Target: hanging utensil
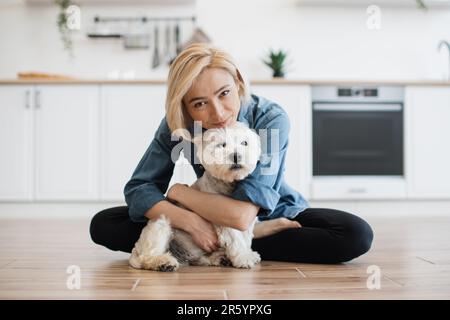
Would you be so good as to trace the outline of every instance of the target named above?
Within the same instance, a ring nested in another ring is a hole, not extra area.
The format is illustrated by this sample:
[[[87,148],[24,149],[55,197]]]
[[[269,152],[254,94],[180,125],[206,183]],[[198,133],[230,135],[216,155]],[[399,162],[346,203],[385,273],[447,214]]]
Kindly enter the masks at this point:
[[[147,28],[147,17],[142,18],[137,20],[129,20],[128,25],[123,35],[123,43],[125,49],[150,49],[150,36],[149,32]]]
[[[169,22],[167,22],[165,26],[165,35],[164,44],[165,42],[164,59],[167,64],[168,63],[170,62],[172,58],[171,41],[171,26]]]
[[[157,68],[160,64],[159,53],[159,33],[158,26],[155,22],[154,33],[154,49],[153,56],[152,67],[153,69]]]
[[[175,28],[175,39],[176,51],[176,55],[177,55],[182,51],[181,47],[180,32],[180,27],[178,22],[177,21]]]
[[[210,37],[206,34],[204,30],[203,31],[200,27],[196,27],[193,32],[191,36],[183,45],[184,48],[194,43],[211,43],[212,41]]]

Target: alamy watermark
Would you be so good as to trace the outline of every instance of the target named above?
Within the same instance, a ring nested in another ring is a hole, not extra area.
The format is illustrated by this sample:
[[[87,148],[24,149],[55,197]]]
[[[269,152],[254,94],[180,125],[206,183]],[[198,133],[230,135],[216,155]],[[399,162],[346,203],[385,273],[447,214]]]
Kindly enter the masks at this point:
[[[379,266],[375,265],[370,265],[367,269],[367,274],[371,274],[367,277],[366,285],[369,290],[374,290],[374,289],[378,290],[381,289],[381,270]]]
[[[381,9],[379,6],[375,5],[371,5],[367,7],[366,12],[369,16],[368,16],[366,21],[366,25],[369,30],[380,30],[381,28],[381,22],[382,14]]]
[[[66,25],[68,30],[80,30],[81,28],[81,8],[76,5],[71,5],[65,10],[66,18]]]
[[[67,267],[66,272],[66,273],[70,275],[67,277],[66,284],[67,289],[72,290],[80,290],[81,288],[81,268],[77,265],[71,265]]]

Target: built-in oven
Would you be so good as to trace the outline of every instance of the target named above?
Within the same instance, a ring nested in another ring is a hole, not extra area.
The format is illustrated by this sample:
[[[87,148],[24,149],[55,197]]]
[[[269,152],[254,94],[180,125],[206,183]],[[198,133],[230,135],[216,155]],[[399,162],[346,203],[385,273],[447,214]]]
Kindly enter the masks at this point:
[[[320,86],[312,88],[313,126],[313,176],[342,175],[403,175],[403,101],[404,93],[402,87],[353,87]]]
[[[365,194],[370,198],[370,193],[377,195],[373,198],[404,194],[404,152],[403,119],[404,88],[399,86],[312,86],[313,147],[312,167],[313,173],[313,191],[320,198],[334,197],[338,193],[344,198],[359,195],[363,198]],[[390,189],[389,185],[394,186]]]

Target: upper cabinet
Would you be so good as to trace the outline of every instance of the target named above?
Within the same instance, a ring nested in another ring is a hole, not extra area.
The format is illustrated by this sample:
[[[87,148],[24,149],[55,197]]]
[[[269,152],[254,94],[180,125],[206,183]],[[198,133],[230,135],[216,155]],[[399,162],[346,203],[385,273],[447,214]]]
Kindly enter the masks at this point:
[[[337,6],[335,7],[344,6],[365,6],[376,5],[382,7],[395,7],[414,8],[418,7],[418,0],[380,0],[376,1],[370,0],[297,0],[299,5],[312,6]],[[450,8],[450,0],[423,0],[423,3],[429,8]]]
[[[449,141],[450,135],[450,88],[446,87],[407,87],[405,99],[405,134],[406,140],[405,144],[406,148],[406,172],[408,183],[408,193],[410,198],[424,199],[431,198],[450,198],[450,145]]]
[[[171,5],[190,5],[195,4],[195,0],[130,0],[126,1],[127,5],[137,4],[142,5],[156,5],[160,6]],[[117,4],[123,5],[125,1],[121,0],[77,0],[72,2],[76,4],[83,5],[112,5]],[[26,3],[31,4],[53,4],[56,2],[53,0],[25,0]]]

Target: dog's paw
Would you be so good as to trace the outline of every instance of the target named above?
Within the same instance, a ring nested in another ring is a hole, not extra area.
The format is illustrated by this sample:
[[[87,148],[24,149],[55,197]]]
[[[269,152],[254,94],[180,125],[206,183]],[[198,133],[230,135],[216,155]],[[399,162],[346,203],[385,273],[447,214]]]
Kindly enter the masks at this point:
[[[231,261],[228,257],[224,256],[222,256],[220,260],[220,266],[223,266],[227,267],[232,266],[232,262]]]
[[[157,268],[157,271],[166,272],[172,272],[178,269],[179,267],[179,263],[173,256],[169,254],[164,254],[166,255],[161,256],[161,259]]]
[[[179,262],[169,253],[167,253],[162,255],[153,257],[149,257],[145,259],[144,260],[142,264],[143,268],[149,270],[159,271],[164,272],[171,272],[177,270],[179,266]]]
[[[260,255],[256,252],[255,251],[251,251],[251,252],[239,255],[238,256],[231,259],[233,267],[238,268],[251,268],[253,267],[261,261]]]
[[[214,252],[207,258],[208,260],[208,265],[213,266],[231,266],[232,264],[228,257],[226,255],[224,251],[225,250],[219,250]]]
[[[158,266],[158,270],[156,271],[165,272],[171,272],[175,271],[178,267],[178,266],[171,264],[168,263]]]

